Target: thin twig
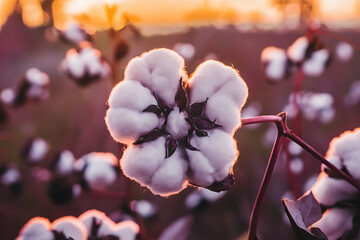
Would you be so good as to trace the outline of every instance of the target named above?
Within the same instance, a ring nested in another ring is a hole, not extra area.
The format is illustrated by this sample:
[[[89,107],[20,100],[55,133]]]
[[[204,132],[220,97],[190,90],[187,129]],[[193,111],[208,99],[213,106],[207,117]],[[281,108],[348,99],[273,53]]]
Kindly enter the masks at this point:
[[[259,216],[265,195],[271,179],[272,174],[276,164],[284,138],[283,132],[278,126],[278,134],[276,138],[271,152],[266,170],[259,190],[254,204],[250,219],[249,232],[248,239],[251,240],[257,240],[256,233]],[[277,126],[282,124],[276,124]]]

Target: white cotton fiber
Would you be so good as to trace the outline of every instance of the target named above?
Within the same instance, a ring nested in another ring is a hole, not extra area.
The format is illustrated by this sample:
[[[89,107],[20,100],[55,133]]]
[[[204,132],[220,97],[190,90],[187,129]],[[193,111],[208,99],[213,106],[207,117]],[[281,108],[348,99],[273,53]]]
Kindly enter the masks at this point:
[[[55,220],[52,224],[52,229],[59,232],[63,233],[67,238],[72,237],[73,239],[80,240],[86,240],[88,236],[85,226],[81,223],[81,221],[74,217],[68,216],[67,217],[63,217]]]
[[[265,70],[266,77],[272,80],[280,80],[284,78],[286,74],[287,62],[288,61],[286,53],[284,49],[279,48],[271,46],[264,49],[261,54],[261,61],[264,65],[265,67],[264,72]]]
[[[37,217],[33,218],[23,226],[18,237],[17,236],[16,240],[53,240],[54,236],[51,230],[51,225],[48,219],[40,217]]]
[[[353,225],[352,221],[353,215],[354,213],[352,209],[348,209],[344,208],[345,209],[337,208],[331,208],[324,212],[322,218],[310,226],[311,227],[316,227],[320,229],[326,235],[328,240],[336,240],[340,238],[345,232],[351,229]]]
[[[178,139],[186,136],[190,127],[189,123],[185,120],[186,116],[186,114],[182,112],[179,111],[179,108],[175,107],[170,113],[167,119],[166,130],[170,133],[173,138]]]
[[[178,148],[169,158],[164,159],[160,166],[153,175],[151,179],[151,183],[149,185],[150,190],[156,194],[167,195],[173,194],[182,190],[186,187],[186,173],[188,166],[187,162],[184,158],[184,156]]]
[[[195,184],[202,186],[208,186],[213,182],[209,182],[210,178],[214,181],[222,181],[229,173],[232,169],[232,167],[237,159],[238,153],[236,143],[232,137],[228,134],[220,130],[214,129],[216,130],[209,131],[209,137],[198,137],[195,135],[191,136],[190,144],[201,151],[196,151],[186,150],[189,157],[191,172],[193,173]],[[198,159],[202,159],[202,164],[195,163]],[[212,166],[213,170],[214,171],[210,171]],[[207,169],[207,171],[203,170]]]
[[[123,156],[120,161],[120,165],[125,175],[139,182],[143,185],[147,185],[151,182],[151,178],[154,173],[159,167],[161,163],[165,158],[165,137],[161,137],[156,140],[138,145],[132,145],[127,148]]]
[[[302,69],[305,75],[309,76],[316,77],[320,76],[323,72],[325,68],[327,62],[330,56],[329,50],[325,49],[321,49],[316,51],[311,54],[310,58],[305,61],[302,66]]]
[[[128,220],[113,225],[112,230],[112,235],[114,235],[118,237],[119,239],[124,240],[135,240],[140,229],[139,228],[138,224],[130,220]]]
[[[74,156],[71,151],[67,150],[65,150],[60,153],[60,155],[58,161],[56,165],[56,171],[61,174],[68,174],[72,172],[75,161],[76,160]]]
[[[85,212],[78,217],[78,218],[82,223],[85,227],[88,233],[91,233],[92,226],[93,222],[93,218],[97,224],[101,224],[99,229],[98,232],[98,236],[104,236],[108,235],[112,233],[112,228],[113,222],[102,212],[95,209],[93,209]]]
[[[167,49],[156,49],[149,52],[143,54],[140,58],[144,63],[140,63],[130,64],[133,60],[129,64],[125,73],[125,80],[134,80],[138,81],[153,92],[168,104],[173,106],[175,102],[175,95],[178,89],[180,79],[186,82],[186,73],[184,69],[184,60],[175,52],[171,50]],[[140,68],[136,67],[141,64]],[[142,68],[145,73],[142,73]]]
[[[332,206],[337,202],[342,200],[346,200],[353,199],[358,193],[357,189],[349,183],[344,180],[332,178],[328,177],[326,173],[322,172],[319,176],[315,184],[311,189],[316,200],[321,204],[327,206]]]
[[[127,108],[138,112],[142,112],[144,110],[150,105],[157,105],[157,101],[149,89],[144,87],[137,81],[128,80],[118,83],[113,89],[110,95],[108,102],[110,108]]]
[[[304,37],[299,37],[292,45],[291,44],[287,50],[287,54],[290,59],[294,62],[297,63],[302,62],[305,58],[305,56],[306,50],[309,44],[309,39],[308,41],[307,37],[303,36]]]
[[[116,141],[127,144],[130,144],[136,141],[140,136],[149,132],[153,129],[159,126],[159,119],[155,114],[151,113],[141,113],[131,110],[124,108],[110,108],[107,112],[105,119],[108,128],[112,136]]]

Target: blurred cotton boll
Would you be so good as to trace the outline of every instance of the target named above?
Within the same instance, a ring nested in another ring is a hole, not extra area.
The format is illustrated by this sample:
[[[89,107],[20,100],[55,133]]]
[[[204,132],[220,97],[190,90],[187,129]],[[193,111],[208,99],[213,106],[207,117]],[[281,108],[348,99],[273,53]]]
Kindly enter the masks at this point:
[[[8,165],[4,165],[0,167],[0,185],[4,185],[11,195],[15,196],[19,195],[22,191],[23,187],[23,184],[22,175],[17,165],[10,164]]]
[[[61,69],[65,72],[68,77],[80,86],[85,86],[91,83],[108,77],[110,70],[109,64],[104,60],[100,51],[92,47],[90,43],[86,42],[82,42],[79,50],[71,49],[67,52],[65,59],[61,62]]]
[[[228,190],[233,184],[231,172],[238,155],[236,143],[233,137],[235,130],[241,126],[241,119],[240,112],[247,99],[248,91],[247,86],[236,70],[217,61],[207,61],[199,65],[195,72],[189,80],[184,68],[184,59],[174,51],[167,49],[155,49],[131,60],[126,68],[124,80],[114,87],[108,100],[109,108],[106,114],[105,121],[112,136],[115,140],[129,145],[120,161],[121,167],[125,175],[150,189],[153,193],[165,196],[177,193],[185,188],[190,179],[192,184],[204,187],[218,186],[217,191]]]
[[[25,145],[22,151],[22,154],[25,159],[32,163],[35,163],[39,162],[44,159],[49,149],[49,145],[47,141],[39,137],[35,137],[37,138],[30,139]]]
[[[89,210],[79,216],[79,219],[85,227],[88,233],[89,238],[94,239],[112,239],[116,237],[116,239],[127,240],[135,240],[139,232],[139,228],[138,224],[133,221],[129,220],[124,221],[117,223],[115,223],[102,212],[95,210]]]
[[[68,150],[65,150],[60,153],[57,156],[55,160],[55,171],[60,174],[68,174],[72,172],[73,170],[73,166],[76,160],[72,152]]]
[[[316,51],[311,54],[310,58],[305,61],[302,66],[302,69],[305,75],[309,76],[316,77],[320,76],[324,71],[327,64],[330,58],[330,54],[328,50],[326,49],[322,49]]]
[[[274,47],[267,47],[262,51],[261,56],[261,60],[266,77],[271,81],[275,81],[274,82],[282,80],[289,76],[291,71],[291,62],[289,61],[287,56],[285,50],[280,48]]]
[[[205,201],[208,202],[214,202],[223,197],[226,193],[227,192],[221,192],[217,193],[204,188],[194,190],[190,195],[188,195],[185,201],[187,207],[191,209],[198,207],[199,205],[200,204]]]
[[[155,205],[152,203],[146,200],[138,200],[140,201],[132,200],[130,204],[131,209],[141,216],[141,217],[146,218],[152,217],[157,214],[157,209]]]
[[[298,38],[293,44],[288,47],[287,52],[289,59],[295,63],[300,63],[304,61],[306,56],[306,49],[307,49],[309,45],[309,41],[305,36]]]
[[[330,123],[334,119],[336,111],[333,105],[334,101],[333,96],[328,93],[319,93],[307,92],[303,91],[298,93],[295,100],[299,108],[302,112],[305,118],[309,120],[317,120],[323,123]],[[288,117],[291,118],[296,116],[298,110],[295,106],[294,101],[294,96],[292,93],[289,97],[289,103],[284,107],[284,111],[288,111]]]
[[[186,60],[190,60],[194,57],[195,53],[195,48],[192,44],[188,43],[178,43],[174,45],[173,50],[176,52]]]
[[[116,156],[111,153],[95,152],[84,155],[80,158],[75,165],[75,169],[78,171],[83,171],[83,175],[84,179],[87,183],[90,189],[99,191],[103,191],[115,181],[117,177],[117,173],[116,168],[118,168],[118,160]]]
[[[349,90],[347,94],[345,95],[344,99],[344,103],[348,106],[355,106],[355,105],[360,103],[360,80],[356,80],[358,81],[354,81],[349,88]]]
[[[77,45],[82,42],[85,41],[91,41],[91,36],[86,30],[81,28],[78,24],[72,23],[74,24],[69,25],[64,31],[58,30],[57,29],[59,37],[66,42]]]
[[[353,57],[354,51],[353,47],[349,44],[345,42],[339,42],[336,46],[335,52],[336,50],[336,56],[338,60],[342,62],[346,62],[350,60]]]

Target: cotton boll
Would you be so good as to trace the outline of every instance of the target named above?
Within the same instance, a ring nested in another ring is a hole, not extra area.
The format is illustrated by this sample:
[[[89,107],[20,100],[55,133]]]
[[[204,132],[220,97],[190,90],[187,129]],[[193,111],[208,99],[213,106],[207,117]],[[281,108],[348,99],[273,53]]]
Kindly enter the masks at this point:
[[[110,108],[106,114],[105,120],[108,128],[112,137],[117,141],[126,144],[131,144],[138,140],[140,136],[149,132],[155,128],[159,126],[160,122],[158,118],[155,114],[146,112],[144,113],[140,113],[130,110],[123,108]]]
[[[133,71],[127,71],[126,70],[125,79],[136,80],[138,81],[146,87],[153,91],[156,96],[163,100],[169,105],[174,105],[175,101],[175,95],[178,89],[179,85],[179,80],[186,81],[187,79],[186,73],[184,69],[184,62],[183,58],[173,51],[168,49],[156,49],[145,53],[140,57],[144,61],[148,71],[145,71],[145,76],[141,75],[140,74],[141,78],[132,78],[131,76],[132,74],[128,75]],[[129,64],[128,68],[133,68],[134,66]],[[134,71],[140,71],[144,66],[139,69],[133,70]],[[146,73],[150,73],[150,79],[146,77],[148,77]],[[138,74],[133,74],[137,77]]]
[[[53,240],[54,236],[51,230],[51,225],[48,219],[40,217],[37,217],[33,218],[24,225],[20,231],[20,233],[16,240]]]
[[[299,174],[303,171],[304,167],[304,163],[302,159],[300,158],[295,158],[290,160],[290,169],[293,173],[298,174]]]
[[[186,60],[188,60],[192,59],[195,53],[195,48],[192,44],[188,43],[176,43],[173,48],[175,52],[176,52]]]
[[[191,90],[190,99],[190,104],[202,102],[211,97],[219,91],[223,94],[228,94],[233,101],[241,108],[244,104],[248,94],[248,90],[245,83],[236,70],[219,62],[210,60],[199,65],[193,75],[188,82]]]
[[[311,190],[316,200],[321,204],[327,206],[331,206],[342,200],[346,200],[353,199],[358,193],[357,189],[349,183],[344,180],[332,178],[325,173],[321,172],[318,178],[316,183],[314,185]]]
[[[212,121],[216,121],[215,123],[220,125],[221,129],[231,134],[233,134],[236,129],[241,126],[240,113],[239,108],[225,95],[217,95],[209,99],[206,105],[205,112],[208,118]]]
[[[221,192],[216,192],[209,190],[205,188],[200,188],[199,190],[204,199],[205,199],[210,202],[214,202],[223,197],[226,193],[225,191]]]
[[[131,209],[144,218],[148,218],[153,216],[157,213],[157,209],[155,205],[154,207],[154,204],[146,200],[141,200],[137,201],[133,200],[130,204]]]
[[[102,191],[116,180],[117,176],[116,172],[114,168],[116,166],[117,158],[111,153],[106,153],[94,152],[84,156],[86,163],[86,165],[84,173],[84,177],[88,184],[91,189],[95,190]]]
[[[87,237],[87,232],[85,227],[77,218],[69,216],[65,217],[63,217],[55,220],[52,224],[52,228],[53,230],[64,234],[64,236],[68,238],[70,237],[77,240],[86,240],[88,236]]]
[[[156,194],[159,194],[164,196],[173,194],[178,192],[182,190],[186,187],[187,179],[186,172],[188,168],[187,162],[184,158],[184,155],[179,148],[168,158],[164,159],[159,167],[156,171],[151,178],[151,182],[148,186],[150,190]]]
[[[149,87],[154,93],[168,104],[172,106],[175,102],[175,95],[178,90],[179,86],[179,80],[186,81],[187,79],[186,73],[184,69],[184,59],[175,52],[168,49],[156,49],[146,53],[142,56],[144,60],[150,68],[151,80],[151,85]],[[166,89],[166,91],[163,90]]]
[[[336,50],[336,55],[339,61],[344,62],[345,62],[349,61],[352,57],[354,52],[353,47],[348,43],[344,42],[340,42],[336,45],[335,52]]]
[[[130,220],[128,220],[115,224],[112,228],[113,235],[117,236],[119,239],[124,240],[135,240],[140,230],[139,225],[134,222]]]
[[[185,204],[188,208],[192,209],[199,205],[200,204],[202,200],[202,196],[198,190],[193,191],[190,195],[189,194],[185,200]]]
[[[209,136],[205,137],[198,137],[193,135],[190,140],[191,145],[200,150],[198,151],[185,150],[189,157],[190,166],[193,178],[190,182],[202,186],[209,186],[215,181],[221,181],[228,175],[237,159],[238,152],[236,147],[236,143],[230,135],[220,130],[215,129],[208,132]]]
[[[359,103],[360,101],[360,80],[357,80],[352,83],[349,88],[349,92],[345,95],[344,99],[344,103],[348,106],[353,106]]]
[[[42,160],[45,156],[47,153],[49,149],[49,145],[48,144],[44,139],[40,138],[34,138],[31,143],[30,148],[27,154],[27,158],[32,162],[38,162]]]
[[[70,49],[67,53],[65,58],[62,63],[62,67],[64,71],[68,72],[69,74],[75,78],[80,78],[84,75],[85,71],[85,66],[80,55],[78,54],[77,54],[76,50],[72,49]]]
[[[288,150],[291,155],[297,155],[301,154],[301,153],[303,150],[299,145],[294,142],[290,141],[288,145]]]
[[[360,179],[360,170],[359,172],[360,167],[360,163],[359,159],[360,155],[360,150],[358,150],[347,154],[344,160],[344,165],[348,171],[351,176],[358,180]]]
[[[330,55],[329,51],[326,49],[321,49],[316,51],[311,54],[310,58],[305,61],[302,66],[302,69],[305,75],[309,76],[316,77],[320,76],[323,72]]]
[[[104,60],[100,51],[92,47],[90,43],[86,42],[81,42],[79,50],[71,49],[67,52],[65,59],[62,61],[61,66],[62,70],[66,73],[69,78],[77,83],[78,85],[83,86],[90,84],[90,83],[107,77],[110,72],[110,68],[108,63]]]
[[[302,62],[305,58],[306,49],[308,48],[309,44],[309,40],[305,37],[304,36],[299,38],[291,45],[289,47],[287,50],[287,54],[289,58],[290,59],[294,62],[297,63]]]
[[[0,96],[1,102],[5,104],[6,105],[10,105],[14,103],[16,97],[16,93],[15,93],[14,89],[10,88],[5,88],[7,89],[2,90]]]
[[[125,70],[124,82],[126,80],[130,80],[137,81],[143,85],[143,86],[148,88],[151,84],[151,77],[150,70],[147,64],[143,59],[142,57],[136,57],[132,59],[131,59],[128,64]]]
[[[288,60],[287,57],[285,50],[280,48],[274,47],[271,46],[264,49],[261,54],[261,61],[263,64],[266,77],[272,80],[277,81],[284,79],[286,76]]]
[[[130,178],[137,181],[143,185],[147,185],[151,182],[151,178],[162,162],[165,158],[165,137],[161,137],[156,140],[138,145],[132,145],[127,148],[122,157],[120,161],[120,165],[122,169],[124,174]]]
[[[74,163],[75,163],[75,158],[71,151],[67,150],[65,150],[60,153],[58,160],[56,164],[56,172],[62,174],[68,174],[72,172]]]
[[[157,105],[157,101],[149,89],[144,87],[137,81],[128,80],[118,83],[113,89],[111,93],[108,101],[110,108],[125,108],[140,112],[142,112],[150,105]]]
[[[26,71],[25,76],[26,80],[31,84],[39,86],[43,86],[48,84],[49,83],[49,79],[48,75],[36,68],[31,68]]]
[[[175,107],[170,113],[167,119],[166,127],[166,131],[175,139],[179,139],[186,136],[190,127],[189,123],[185,120],[186,115],[184,113],[179,111],[179,108]]]
[[[69,25],[63,33],[62,31],[62,36],[66,41],[74,44],[78,44],[83,41],[89,41],[90,39],[90,35],[83,29],[78,26],[80,25],[74,24]]]
[[[112,228],[114,223],[102,212],[94,209],[85,212],[78,217],[78,218],[85,227],[88,233],[91,233],[93,228],[93,224],[94,218],[96,223],[96,224],[100,224],[97,234],[100,237],[104,237],[113,233],[113,232]]]
[[[319,228],[327,237],[327,239],[332,240],[336,240],[340,238],[345,232],[351,229],[353,225],[352,220],[354,213],[353,209],[331,208],[324,212],[320,220],[319,220],[310,226],[310,228],[313,227]]]
[[[5,170],[5,171],[1,176],[0,174],[1,178],[0,179],[3,184],[5,185],[9,185],[20,181],[21,179],[21,174],[19,170],[15,167],[10,167]]]

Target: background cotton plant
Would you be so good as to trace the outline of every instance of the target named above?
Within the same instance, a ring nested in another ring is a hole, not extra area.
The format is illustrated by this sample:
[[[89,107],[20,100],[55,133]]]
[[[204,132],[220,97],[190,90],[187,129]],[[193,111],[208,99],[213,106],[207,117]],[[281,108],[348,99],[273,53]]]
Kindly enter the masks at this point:
[[[149,187],[154,193],[162,195],[169,195],[177,192],[185,188],[188,180],[195,185],[206,187],[219,183],[228,178],[237,157],[236,144],[232,137],[236,129],[241,126],[239,111],[245,103],[247,96],[247,86],[235,70],[216,61],[208,61],[201,64],[188,81],[184,66],[184,60],[173,51],[165,49],[157,49],[144,54],[130,61],[126,70],[124,80],[113,89],[108,101],[110,106],[105,119],[111,134],[115,140],[129,145],[120,161],[121,168],[126,175]],[[232,184],[226,182],[223,188],[227,189]]]

